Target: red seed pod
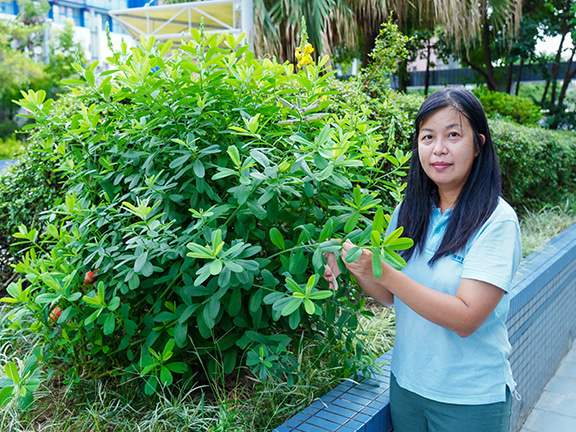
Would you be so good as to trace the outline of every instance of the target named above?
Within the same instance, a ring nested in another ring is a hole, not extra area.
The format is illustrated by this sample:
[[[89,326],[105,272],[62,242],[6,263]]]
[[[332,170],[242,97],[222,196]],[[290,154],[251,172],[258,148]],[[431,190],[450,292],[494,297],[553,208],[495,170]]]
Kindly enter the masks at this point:
[[[95,274],[99,271],[97,270],[95,271],[90,271],[86,272],[83,283],[86,285],[90,285],[97,281],[98,277],[99,276]]]
[[[60,317],[62,312],[59,306],[55,306],[49,316],[52,321],[57,321],[59,317]]]

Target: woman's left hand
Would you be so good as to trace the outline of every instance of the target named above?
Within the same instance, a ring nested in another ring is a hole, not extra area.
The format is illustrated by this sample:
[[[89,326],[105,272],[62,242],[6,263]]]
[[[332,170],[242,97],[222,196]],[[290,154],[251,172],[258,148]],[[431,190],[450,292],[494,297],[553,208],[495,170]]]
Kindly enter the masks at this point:
[[[349,250],[350,250],[357,246],[347,239],[343,244],[342,247],[341,257],[347,268],[354,276],[357,279],[361,279],[370,281],[374,281],[378,280],[374,276],[372,268],[372,252],[363,248],[359,258],[355,261],[351,263],[346,262],[345,257]]]

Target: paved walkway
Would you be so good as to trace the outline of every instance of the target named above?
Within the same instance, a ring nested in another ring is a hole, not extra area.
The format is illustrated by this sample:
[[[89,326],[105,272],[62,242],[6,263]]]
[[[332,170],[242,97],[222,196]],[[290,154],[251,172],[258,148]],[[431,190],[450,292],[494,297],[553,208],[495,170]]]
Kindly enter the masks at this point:
[[[558,369],[546,386],[541,396],[523,426],[520,432],[576,432],[576,343],[574,343],[571,349],[561,363]]]

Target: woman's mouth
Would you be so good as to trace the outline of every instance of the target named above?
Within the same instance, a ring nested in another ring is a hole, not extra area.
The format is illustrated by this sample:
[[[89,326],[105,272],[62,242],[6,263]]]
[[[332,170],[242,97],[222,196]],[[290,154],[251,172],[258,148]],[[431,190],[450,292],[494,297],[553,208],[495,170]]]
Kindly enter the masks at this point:
[[[449,167],[452,164],[450,164],[446,162],[434,162],[436,163],[432,163],[432,165],[435,169],[439,170],[443,170]]]

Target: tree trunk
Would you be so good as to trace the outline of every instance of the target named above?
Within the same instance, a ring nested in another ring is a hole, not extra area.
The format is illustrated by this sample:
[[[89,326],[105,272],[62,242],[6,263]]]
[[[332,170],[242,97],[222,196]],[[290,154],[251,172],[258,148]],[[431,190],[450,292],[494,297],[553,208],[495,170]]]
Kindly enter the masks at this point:
[[[546,99],[547,93],[551,84],[552,84],[551,103],[553,106],[555,103],[557,82],[559,70],[559,65],[561,61],[561,54],[563,49],[563,45],[567,34],[569,30],[567,23],[567,14],[565,14],[562,22],[561,29],[561,39],[551,71],[551,77],[550,81],[547,81],[542,98],[541,103],[542,107],[544,104]],[[571,0],[566,0],[566,10],[570,11],[570,6]]]
[[[524,58],[522,58],[518,69],[518,74],[516,82],[515,95],[518,96],[519,92],[519,88],[520,86],[521,80],[524,64]]]
[[[513,70],[514,64],[512,61],[508,66],[507,74],[506,89],[506,93],[511,94],[511,91],[513,79]]]
[[[566,95],[566,93],[571,81],[576,75],[576,68],[572,71],[573,60],[576,53],[576,45],[572,50],[571,56],[567,63],[562,87],[558,99],[558,105],[561,106]]]
[[[487,8],[487,4],[486,0],[481,0],[481,10],[483,22],[482,27],[482,40],[484,55],[484,59],[486,66],[486,72],[485,76],[488,90],[493,91],[497,90],[494,68],[492,64],[491,58],[490,41],[490,30],[488,20]]]
[[[426,68],[424,78],[424,95],[426,96],[428,95],[430,78],[430,62],[432,47],[432,43],[431,45],[430,40],[428,40],[427,47],[426,64]]]
[[[379,36],[379,26],[375,31],[371,30],[367,31],[363,36],[364,37],[362,53],[362,68],[366,68],[371,61],[369,54],[374,50],[376,38]]]

